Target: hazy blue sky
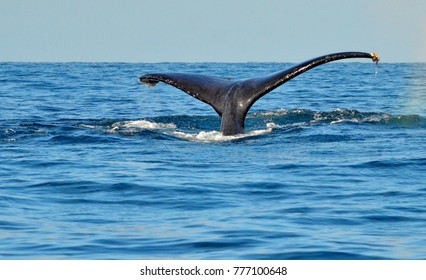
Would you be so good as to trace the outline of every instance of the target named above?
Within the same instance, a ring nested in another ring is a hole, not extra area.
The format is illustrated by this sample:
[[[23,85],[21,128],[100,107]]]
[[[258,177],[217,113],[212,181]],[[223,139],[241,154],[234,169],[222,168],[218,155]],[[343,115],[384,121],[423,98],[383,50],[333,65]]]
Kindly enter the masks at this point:
[[[115,1],[99,0],[0,0],[0,61],[106,61],[145,62],[181,61],[192,62],[238,62],[257,61],[296,62],[327,53],[352,50],[371,52],[378,52],[384,62],[401,62],[426,61],[426,0],[325,0],[321,1],[303,0],[292,1],[278,0],[175,0],[119,0]]]

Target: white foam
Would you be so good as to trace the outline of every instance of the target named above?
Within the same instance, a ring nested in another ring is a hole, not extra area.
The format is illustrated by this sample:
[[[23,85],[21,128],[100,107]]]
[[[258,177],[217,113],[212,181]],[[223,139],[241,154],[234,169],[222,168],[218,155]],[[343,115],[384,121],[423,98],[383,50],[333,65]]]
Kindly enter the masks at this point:
[[[175,123],[160,123],[143,120],[138,120],[136,121],[125,121],[113,123],[110,127],[111,128],[103,131],[110,133],[115,133],[134,134],[146,130],[154,131],[181,139],[194,142],[224,142],[271,133],[273,129],[281,128],[283,127],[273,123],[267,123],[266,128],[264,129],[249,131],[244,134],[241,134],[229,136],[225,136],[219,131],[203,131],[196,133],[190,133],[179,131]],[[98,126],[86,125],[81,125],[81,127],[90,128],[98,128]]]
[[[172,123],[160,123],[152,122],[144,120],[140,120],[136,121],[129,121],[122,123],[122,126],[126,128],[133,128],[152,129],[175,129],[176,127],[176,125]]]
[[[224,136],[221,132],[217,131],[202,131],[196,134],[180,132],[178,131],[173,131],[169,134],[175,137],[186,140],[196,142],[226,142],[255,136],[267,134],[272,132],[273,128],[278,127],[271,123],[272,124],[267,124],[268,128],[262,130],[258,130],[250,131],[244,134],[240,134],[229,136]]]
[[[276,117],[283,116],[289,113],[289,111],[285,109],[279,109],[279,110],[263,112],[254,112],[253,115],[255,116],[268,117],[273,116],[271,117]]]
[[[271,129],[276,128],[282,128],[283,126],[278,125],[274,123],[267,123],[266,127]]]
[[[98,128],[100,127],[98,126],[91,125],[85,124],[82,124],[78,125],[78,127],[85,128],[93,129]]]
[[[145,129],[151,130],[164,129],[175,129],[176,125],[172,123],[160,123],[152,122],[144,120],[138,120],[136,121],[131,121],[117,122],[111,125],[111,129],[107,132],[113,133],[123,129],[126,131],[130,132],[134,131],[134,132]]]

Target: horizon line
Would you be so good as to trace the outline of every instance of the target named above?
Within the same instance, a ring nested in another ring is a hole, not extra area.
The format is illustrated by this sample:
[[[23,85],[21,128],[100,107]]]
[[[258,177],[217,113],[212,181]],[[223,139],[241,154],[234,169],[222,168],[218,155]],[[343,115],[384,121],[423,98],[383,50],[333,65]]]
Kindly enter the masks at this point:
[[[53,63],[113,63],[138,64],[142,63],[147,64],[159,64],[176,63],[199,64],[207,63],[214,64],[223,64],[227,63],[232,64],[239,64],[262,63],[299,63],[303,61],[255,61],[257,60],[249,61],[195,61],[178,61],[180,60],[172,61],[122,61],[118,60],[108,61],[100,61],[92,60],[94,61],[84,60],[60,60],[56,61],[46,60],[47,61],[39,60],[29,61],[23,60],[13,61],[4,60],[6,61],[0,61],[0,63]],[[426,63],[426,61],[386,61],[380,60],[379,64],[403,64],[416,63],[420,64],[422,63]],[[372,63],[364,60],[353,59],[348,61],[337,61],[332,63]]]

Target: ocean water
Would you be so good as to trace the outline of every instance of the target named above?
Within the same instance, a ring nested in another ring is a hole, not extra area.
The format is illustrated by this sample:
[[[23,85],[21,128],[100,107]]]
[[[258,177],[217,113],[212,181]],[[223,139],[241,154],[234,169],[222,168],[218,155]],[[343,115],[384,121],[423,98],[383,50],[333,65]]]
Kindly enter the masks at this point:
[[[290,67],[290,63],[167,63],[149,64],[105,63],[0,63],[0,259],[426,259],[426,64],[354,63],[329,63],[307,72],[263,97],[250,110],[246,123],[247,135],[225,138],[219,133],[220,119],[209,106],[170,86],[162,84],[150,88],[137,82],[140,75],[152,72],[195,72],[236,79],[259,76]]]

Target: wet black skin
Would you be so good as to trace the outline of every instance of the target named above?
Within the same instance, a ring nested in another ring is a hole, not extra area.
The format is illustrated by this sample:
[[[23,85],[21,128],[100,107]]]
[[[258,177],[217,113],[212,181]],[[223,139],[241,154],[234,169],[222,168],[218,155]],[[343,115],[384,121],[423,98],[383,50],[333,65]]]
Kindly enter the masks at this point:
[[[370,58],[375,62],[379,62],[379,58],[375,53],[353,52],[342,52],[321,56],[298,64],[288,69],[270,74],[270,75],[243,80],[233,81],[226,78],[220,78],[197,74],[177,73],[161,73],[147,74],[140,77],[139,80],[143,83],[153,86],[159,82],[163,82],[173,86],[202,101],[212,106],[221,118],[221,131],[223,135],[234,135],[244,133],[244,126],[246,115],[253,104],[260,98],[274,89],[301,74],[313,68],[326,63],[338,60],[353,58]]]

